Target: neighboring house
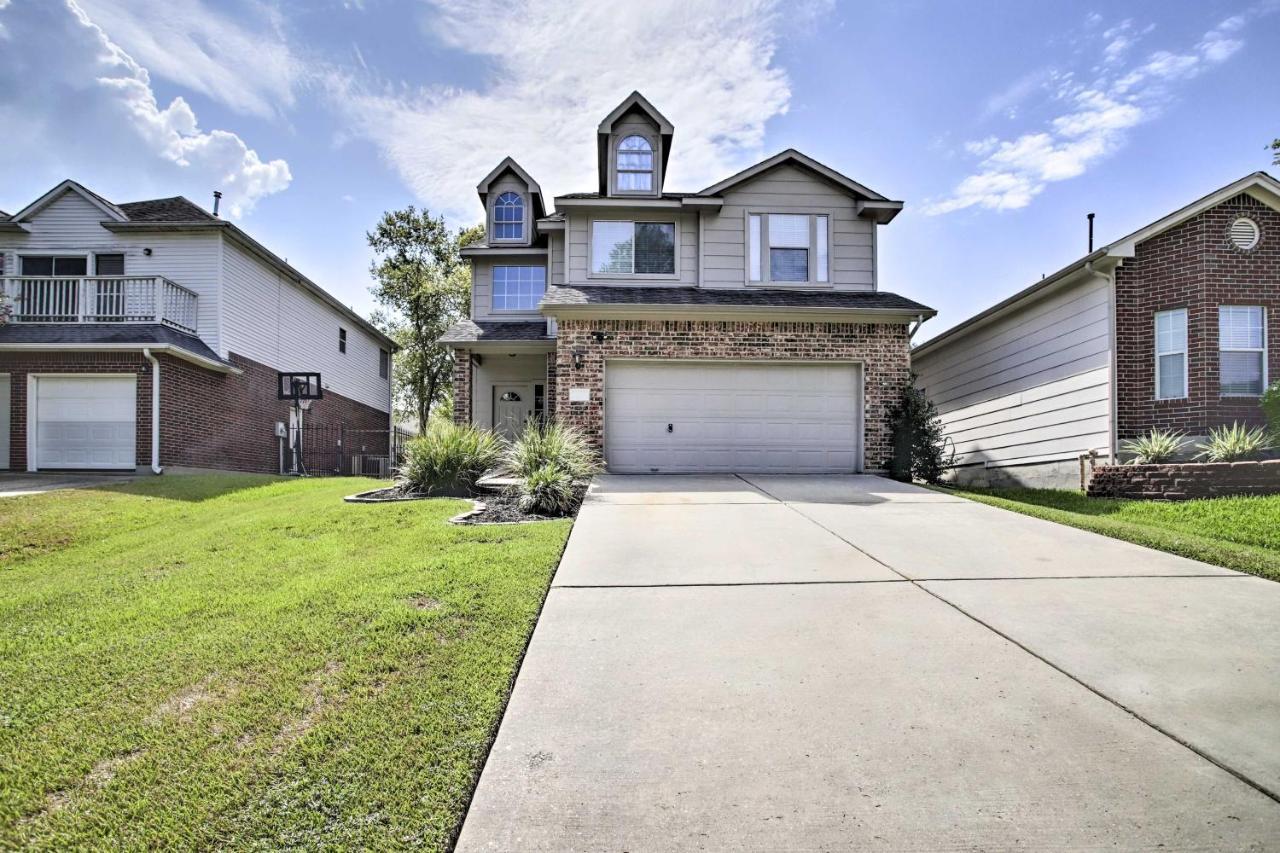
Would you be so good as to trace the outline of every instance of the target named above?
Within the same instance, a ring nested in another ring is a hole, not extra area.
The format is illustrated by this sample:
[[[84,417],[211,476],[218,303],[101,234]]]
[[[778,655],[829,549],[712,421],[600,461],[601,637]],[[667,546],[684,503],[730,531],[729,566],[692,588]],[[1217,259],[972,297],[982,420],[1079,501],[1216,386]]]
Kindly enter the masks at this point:
[[[1182,431],[1195,440],[1214,427],[1238,421],[1254,425],[1263,423],[1258,398],[1280,365],[1273,346],[1280,302],[1280,182],[1261,171],[1245,177],[1085,257],[914,349],[912,362],[921,386],[935,403],[958,455],[955,476],[962,484],[1080,486],[1081,456],[1095,452],[1103,459],[1116,458],[1122,441],[1157,429]]]
[[[909,334],[935,311],[878,288],[875,233],[904,206],[791,149],[698,192],[666,192],[664,185],[673,148],[674,128],[640,93],[632,93],[597,128],[598,185],[595,191],[558,196],[548,214],[541,188],[511,157],[504,160],[477,186],[486,214],[487,242],[463,250],[473,265],[472,315],[441,338],[456,350],[455,417],[513,435],[528,418],[552,416],[580,428],[617,472],[843,472],[883,470],[891,451],[889,414],[909,379]]]
[[[47,470],[220,469],[275,472],[280,468],[279,422],[290,422],[290,403],[277,399],[277,371],[321,373],[324,394],[304,417],[307,424],[362,429],[372,444],[389,431],[391,340],[241,230],[182,197],[115,204],[68,179],[14,215],[0,217],[0,281],[14,314],[0,329],[0,469]]]

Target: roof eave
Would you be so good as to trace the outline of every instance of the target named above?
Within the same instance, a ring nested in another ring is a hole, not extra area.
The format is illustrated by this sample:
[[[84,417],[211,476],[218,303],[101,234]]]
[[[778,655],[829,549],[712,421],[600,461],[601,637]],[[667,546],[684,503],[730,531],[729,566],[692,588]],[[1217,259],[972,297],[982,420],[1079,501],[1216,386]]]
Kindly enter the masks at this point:
[[[165,343],[80,343],[76,342],[64,343],[0,343],[0,351],[62,351],[69,350],[93,352],[98,351],[133,351],[140,352],[145,348],[153,352],[166,353],[214,371],[237,375],[243,373],[241,369],[223,361],[210,359],[179,346]]]
[[[538,308],[543,314],[558,318],[614,318],[643,319],[647,318],[668,319],[673,316],[686,315],[704,319],[775,319],[780,316],[813,319],[825,318],[845,322],[909,323],[921,318],[928,319],[936,315],[935,309],[850,308],[826,306],[706,305],[641,303],[575,304],[543,302]]]

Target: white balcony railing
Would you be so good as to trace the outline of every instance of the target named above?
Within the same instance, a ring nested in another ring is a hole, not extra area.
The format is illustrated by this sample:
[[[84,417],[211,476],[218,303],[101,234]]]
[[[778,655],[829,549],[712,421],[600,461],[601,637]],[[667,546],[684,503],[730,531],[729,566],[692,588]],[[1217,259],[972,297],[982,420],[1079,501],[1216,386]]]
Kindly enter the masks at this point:
[[[19,323],[159,323],[196,335],[198,298],[196,293],[161,276],[133,276],[53,277],[13,276],[0,278],[4,292],[13,307],[11,321]]]

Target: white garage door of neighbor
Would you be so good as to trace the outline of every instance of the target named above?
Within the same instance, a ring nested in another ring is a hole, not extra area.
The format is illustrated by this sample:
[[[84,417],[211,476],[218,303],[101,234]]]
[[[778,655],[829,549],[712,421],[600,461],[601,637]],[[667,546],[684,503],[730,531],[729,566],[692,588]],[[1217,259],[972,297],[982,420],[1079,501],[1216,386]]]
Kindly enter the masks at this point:
[[[136,377],[84,376],[80,377],[36,377],[35,439],[37,467],[41,469],[131,469],[135,468],[136,418]]]
[[[855,472],[860,466],[861,383],[859,366],[847,364],[799,364],[744,362],[690,363],[611,362],[606,363],[605,448],[610,471],[625,473],[683,472],[804,473]]]

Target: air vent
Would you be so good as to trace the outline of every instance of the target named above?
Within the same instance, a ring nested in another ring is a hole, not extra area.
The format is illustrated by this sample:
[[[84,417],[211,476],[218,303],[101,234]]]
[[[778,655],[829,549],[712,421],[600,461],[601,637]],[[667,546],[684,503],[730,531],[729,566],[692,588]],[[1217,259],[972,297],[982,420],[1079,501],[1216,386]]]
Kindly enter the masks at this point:
[[[1231,226],[1229,234],[1232,244],[1243,251],[1252,249],[1258,244],[1260,236],[1259,226],[1251,219],[1242,217],[1235,220]]]

